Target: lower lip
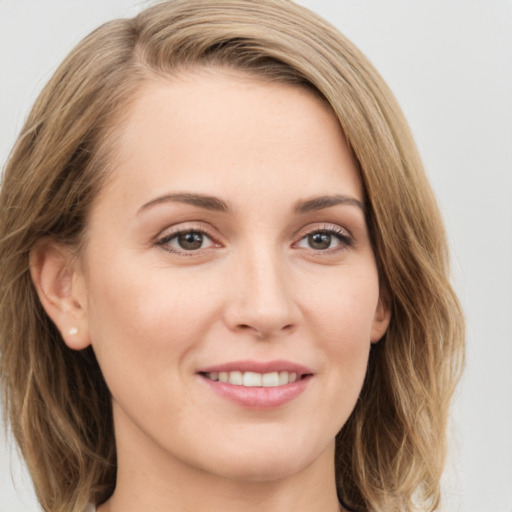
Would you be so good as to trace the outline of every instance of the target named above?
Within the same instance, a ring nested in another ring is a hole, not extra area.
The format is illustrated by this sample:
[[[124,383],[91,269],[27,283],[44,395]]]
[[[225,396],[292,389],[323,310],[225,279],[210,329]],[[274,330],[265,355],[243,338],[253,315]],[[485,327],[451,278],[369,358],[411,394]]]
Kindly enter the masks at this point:
[[[247,408],[256,409],[272,409],[280,407],[290,402],[302,394],[312,379],[312,376],[307,376],[297,381],[282,386],[270,387],[248,387],[211,380],[201,374],[201,377],[209,386],[212,390],[222,397],[236,404]]]

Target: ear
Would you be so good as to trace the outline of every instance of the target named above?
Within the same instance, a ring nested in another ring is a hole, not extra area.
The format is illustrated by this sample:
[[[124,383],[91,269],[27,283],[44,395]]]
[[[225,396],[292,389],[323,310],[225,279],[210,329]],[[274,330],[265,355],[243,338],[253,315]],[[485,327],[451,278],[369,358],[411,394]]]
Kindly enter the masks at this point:
[[[67,346],[75,350],[82,350],[90,344],[87,319],[87,309],[85,281],[78,262],[69,249],[53,240],[43,240],[30,252],[30,270],[32,279],[43,307],[56,326]]]
[[[384,335],[389,325],[391,314],[389,295],[386,290],[381,290],[371,329],[371,343],[377,343]]]

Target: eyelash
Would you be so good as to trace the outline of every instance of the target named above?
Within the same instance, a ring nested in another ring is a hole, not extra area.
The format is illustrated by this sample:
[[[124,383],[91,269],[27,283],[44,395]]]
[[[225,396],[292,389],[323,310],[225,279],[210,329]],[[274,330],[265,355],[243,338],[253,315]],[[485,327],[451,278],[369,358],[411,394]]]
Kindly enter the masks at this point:
[[[216,242],[214,238],[203,229],[194,227],[184,228],[168,234],[157,240],[157,245],[161,246],[165,250],[171,253],[187,257],[197,255],[200,250],[204,251],[216,246],[219,248],[220,244]],[[172,248],[169,244],[173,239],[177,239],[177,237],[188,234],[199,234],[204,238],[205,237],[212,242],[212,247],[202,248],[195,250],[178,249]]]
[[[168,234],[157,240],[156,244],[171,253],[187,257],[198,255],[200,251],[204,251],[213,248],[222,246],[206,230],[195,227],[187,227]],[[300,242],[307,239],[311,235],[319,233],[335,237],[338,241],[340,245],[324,249],[302,248],[319,254],[332,254],[346,249],[353,246],[353,239],[347,230],[335,225],[321,225],[310,229],[303,234],[298,241],[293,244],[293,247],[297,247]],[[212,244],[210,247],[194,249],[189,250],[172,248],[169,244],[173,239],[188,234],[200,234],[203,238],[203,242],[205,237],[210,240]]]
[[[310,248],[314,253],[319,255],[336,253],[340,251],[344,250],[353,246],[354,242],[352,237],[347,230],[335,225],[329,225],[316,226],[308,230],[294,245],[296,245],[314,234],[320,233],[335,237],[340,245],[332,248],[320,249],[316,250]]]

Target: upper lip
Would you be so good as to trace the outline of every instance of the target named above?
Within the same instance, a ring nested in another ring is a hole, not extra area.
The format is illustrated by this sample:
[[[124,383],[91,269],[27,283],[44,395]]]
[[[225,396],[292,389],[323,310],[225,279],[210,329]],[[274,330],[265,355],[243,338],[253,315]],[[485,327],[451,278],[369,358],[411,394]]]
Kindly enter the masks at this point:
[[[223,363],[201,368],[197,373],[227,372],[238,371],[245,372],[268,373],[285,371],[301,375],[310,374],[314,374],[313,370],[303,365],[284,360],[263,361],[243,360]]]

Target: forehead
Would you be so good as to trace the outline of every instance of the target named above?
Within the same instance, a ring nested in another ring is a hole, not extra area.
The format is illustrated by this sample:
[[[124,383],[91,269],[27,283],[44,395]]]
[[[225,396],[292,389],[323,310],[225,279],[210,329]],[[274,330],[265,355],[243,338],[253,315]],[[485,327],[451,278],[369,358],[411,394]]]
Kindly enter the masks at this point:
[[[343,186],[360,200],[364,195],[355,163],[337,119],[328,104],[307,88],[263,81],[231,70],[201,69],[168,79],[162,78],[145,83],[125,114],[119,130],[117,156],[111,183],[100,195],[111,194],[113,187],[127,199],[137,196],[139,202],[151,201],[151,196],[167,191],[186,191],[190,189],[203,194],[231,194],[233,202],[246,191],[268,194],[270,188],[279,189],[283,200],[287,193],[309,195],[330,193],[333,186]]]

